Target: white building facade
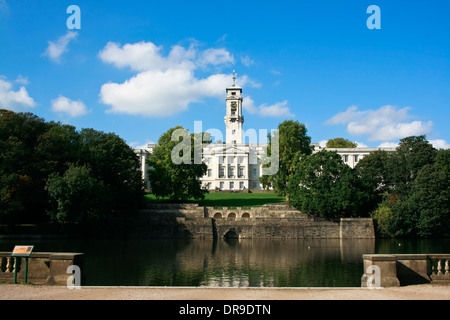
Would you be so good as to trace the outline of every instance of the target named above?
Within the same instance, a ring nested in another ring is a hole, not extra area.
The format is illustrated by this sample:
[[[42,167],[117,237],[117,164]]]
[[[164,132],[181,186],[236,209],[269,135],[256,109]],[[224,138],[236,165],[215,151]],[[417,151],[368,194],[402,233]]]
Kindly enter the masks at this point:
[[[262,169],[261,158],[266,152],[267,144],[263,143],[258,143],[254,140],[249,143],[243,143],[248,132],[243,132],[243,122],[244,124],[242,88],[235,85],[235,77],[234,84],[226,89],[226,114],[224,119],[226,128],[226,139],[225,143],[220,143],[204,144],[203,148],[202,161],[208,166],[207,173],[201,179],[203,188],[213,191],[231,191],[262,190],[262,185],[259,180],[262,175]],[[360,160],[374,151],[381,150],[392,152],[396,150],[392,148],[324,148],[329,151],[335,151],[340,155],[345,163],[354,168]],[[141,169],[146,188],[151,189],[148,177],[148,166],[147,161],[156,146],[155,144],[149,144],[147,149],[136,149],[135,152],[139,157],[141,162]],[[313,154],[325,149],[320,147],[318,143],[313,143],[314,150]]]
[[[352,168],[355,168],[359,161],[361,161],[365,156],[369,155],[374,152],[379,150],[389,152],[394,152],[397,148],[324,148],[320,147],[318,143],[313,143],[314,151],[313,149],[313,154],[322,151],[320,150],[334,151],[338,153],[341,157],[344,163],[348,165]]]
[[[255,140],[250,143],[244,143],[243,122],[244,124],[242,88],[235,85],[235,83],[230,87],[226,88],[226,114],[224,118],[225,123],[226,135],[225,143],[204,144],[203,149],[203,161],[208,167],[206,175],[201,179],[203,187],[209,190],[224,191],[229,191],[260,190],[262,187],[259,181],[262,171],[262,166],[260,160],[260,156],[264,154],[267,144],[258,144]]]

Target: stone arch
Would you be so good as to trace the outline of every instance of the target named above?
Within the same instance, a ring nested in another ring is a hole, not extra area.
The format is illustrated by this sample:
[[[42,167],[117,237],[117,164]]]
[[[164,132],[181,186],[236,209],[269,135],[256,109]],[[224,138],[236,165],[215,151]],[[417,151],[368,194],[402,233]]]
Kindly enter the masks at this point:
[[[235,219],[236,217],[236,213],[232,212],[228,214],[227,218],[230,219]]]
[[[234,228],[231,228],[225,233],[224,238],[226,240],[232,240],[239,239],[239,235],[238,231]]]
[[[245,219],[249,219],[250,218],[250,214],[248,212],[244,212],[242,215],[242,218]]]
[[[213,219],[221,219],[222,217],[222,213],[220,212],[216,212],[213,217],[215,218]]]

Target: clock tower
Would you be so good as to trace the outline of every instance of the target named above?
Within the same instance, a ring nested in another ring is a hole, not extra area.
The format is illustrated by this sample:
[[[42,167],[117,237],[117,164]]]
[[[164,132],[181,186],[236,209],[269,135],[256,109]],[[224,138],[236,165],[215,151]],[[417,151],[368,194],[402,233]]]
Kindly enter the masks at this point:
[[[233,70],[233,86],[226,88],[227,95],[226,100],[226,114],[225,118],[226,130],[226,144],[241,144],[242,142],[244,117],[242,115],[242,104],[243,100],[242,95],[242,88],[237,86],[236,85],[236,74]]]

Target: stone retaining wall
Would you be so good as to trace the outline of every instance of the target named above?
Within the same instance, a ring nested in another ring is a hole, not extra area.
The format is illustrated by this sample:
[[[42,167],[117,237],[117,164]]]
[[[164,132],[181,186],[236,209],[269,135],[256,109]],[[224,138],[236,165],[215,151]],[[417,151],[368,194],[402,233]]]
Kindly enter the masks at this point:
[[[141,211],[139,218],[132,225],[129,233],[141,237],[165,238],[184,237],[199,238],[203,239],[222,238],[227,235],[239,238],[312,238],[333,239],[340,238],[347,239],[367,238],[371,239],[376,238],[372,219],[364,218],[345,218],[333,221],[309,217],[289,205],[267,205],[260,207],[200,207],[196,205],[185,205],[181,204],[169,205],[158,205],[151,205],[146,209]]]

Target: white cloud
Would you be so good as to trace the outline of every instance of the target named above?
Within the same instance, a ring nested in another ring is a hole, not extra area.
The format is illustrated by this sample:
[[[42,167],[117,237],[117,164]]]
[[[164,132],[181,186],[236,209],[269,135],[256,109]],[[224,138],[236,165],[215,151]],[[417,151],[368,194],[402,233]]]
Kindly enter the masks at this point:
[[[240,78],[237,78],[237,85],[242,86],[245,84],[248,84],[250,87],[255,88],[260,88],[262,87],[261,83],[255,81],[251,79],[246,75],[245,75]]]
[[[67,114],[72,117],[76,117],[84,115],[88,113],[87,109],[84,103],[80,100],[76,101],[71,100],[61,95],[56,99],[51,100],[52,107],[52,111],[57,112],[59,112]]]
[[[193,75],[191,71],[180,69],[170,69],[166,71],[155,71],[151,70],[140,73],[121,84],[113,83],[107,83],[102,86],[100,94],[101,102],[112,107],[107,112],[116,113],[124,113],[136,115],[155,116],[169,116],[188,109],[190,103],[199,101],[201,98],[211,96],[219,96],[223,93],[223,89],[230,81],[229,75],[213,75],[205,79],[197,80]]]
[[[223,48],[217,49],[212,49],[210,48],[201,53],[200,64],[204,65],[208,65],[210,64],[215,66],[228,63],[234,63],[234,57],[227,50]]]
[[[20,87],[16,92],[12,83],[6,80],[6,77],[0,76],[0,108],[5,108],[10,109],[14,111],[19,111],[25,108],[31,108],[36,106],[36,103],[33,98],[30,97],[29,94],[24,86]],[[22,78],[18,78],[15,82],[25,84]]]
[[[357,144],[357,148],[366,148],[368,147],[365,143],[356,141],[354,142]]]
[[[228,37],[228,34],[226,34],[222,35],[218,40],[217,38],[216,43],[220,43],[225,42],[227,37]]]
[[[280,76],[283,74],[279,71],[274,69],[271,69],[270,72],[271,73],[276,76]]]
[[[175,65],[174,56],[181,56],[181,49],[177,47],[173,49],[174,54],[166,58],[163,58],[160,53],[163,47],[159,47],[150,42],[141,42],[133,44],[125,44],[122,48],[118,43],[109,42],[101,52],[100,50],[99,57],[105,62],[110,63],[119,68],[129,67],[134,71],[143,71],[153,69],[159,69],[163,70]]]
[[[49,41],[48,46],[44,54],[44,55],[49,57],[53,62],[59,63],[61,57],[64,53],[68,51],[68,46],[70,42],[76,38],[77,38],[78,34],[77,32],[69,31],[65,34],[66,35],[60,37],[56,42]]]
[[[245,57],[241,57],[241,62],[244,66],[249,67],[255,63],[254,60],[252,60],[247,54]]]
[[[194,42],[187,48],[177,45],[172,47],[167,55],[163,55],[163,48],[152,43],[143,41],[132,44],[126,44],[122,46],[116,43],[110,42],[99,52],[99,58],[103,61],[111,64],[118,68],[129,68],[138,73],[122,83],[107,83],[102,86],[99,94],[101,102],[111,107],[106,112],[150,116],[170,116],[188,109],[189,105],[194,102],[198,102],[207,97],[223,97],[224,89],[232,84],[231,74],[216,73],[204,78],[200,78],[195,75],[195,69],[204,69],[209,66],[217,68],[225,65],[234,63],[233,55],[225,48],[199,50]],[[237,80],[240,86],[247,84],[256,87],[260,85],[244,75]]]
[[[19,75],[15,81],[15,83],[22,84],[20,85],[25,85],[25,86],[29,84],[29,81],[27,77],[23,77],[22,75]]]
[[[288,101],[278,102],[272,105],[262,104],[256,107],[253,100],[250,96],[246,96],[243,103],[243,108],[248,112],[252,114],[257,114],[261,116],[268,117],[285,117],[290,118],[295,116],[290,111],[288,107],[287,108]]]
[[[145,140],[147,141],[143,144],[142,144],[139,142],[130,142],[129,145],[131,148],[136,149],[148,149],[148,145],[151,144],[155,144],[155,142],[151,140]]]
[[[439,149],[450,149],[450,144],[446,141],[442,139],[437,139],[433,140],[429,140],[429,141],[433,146],[434,148]]]
[[[359,111],[357,106],[351,106],[344,112],[339,113],[327,121],[327,124],[335,125],[338,124],[346,124],[348,133],[352,135],[368,135],[368,141],[388,141],[403,138],[408,136],[428,134],[431,130],[433,123],[430,121],[425,122],[421,121],[411,121],[411,117],[408,113],[411,108],[407,107],[399,109],[393,106],[387,105],[375,110]]]
[[[378,147],[379,148],[396,148],[400,145],[398,143],[392,142],[385,142],[381,143]]]

